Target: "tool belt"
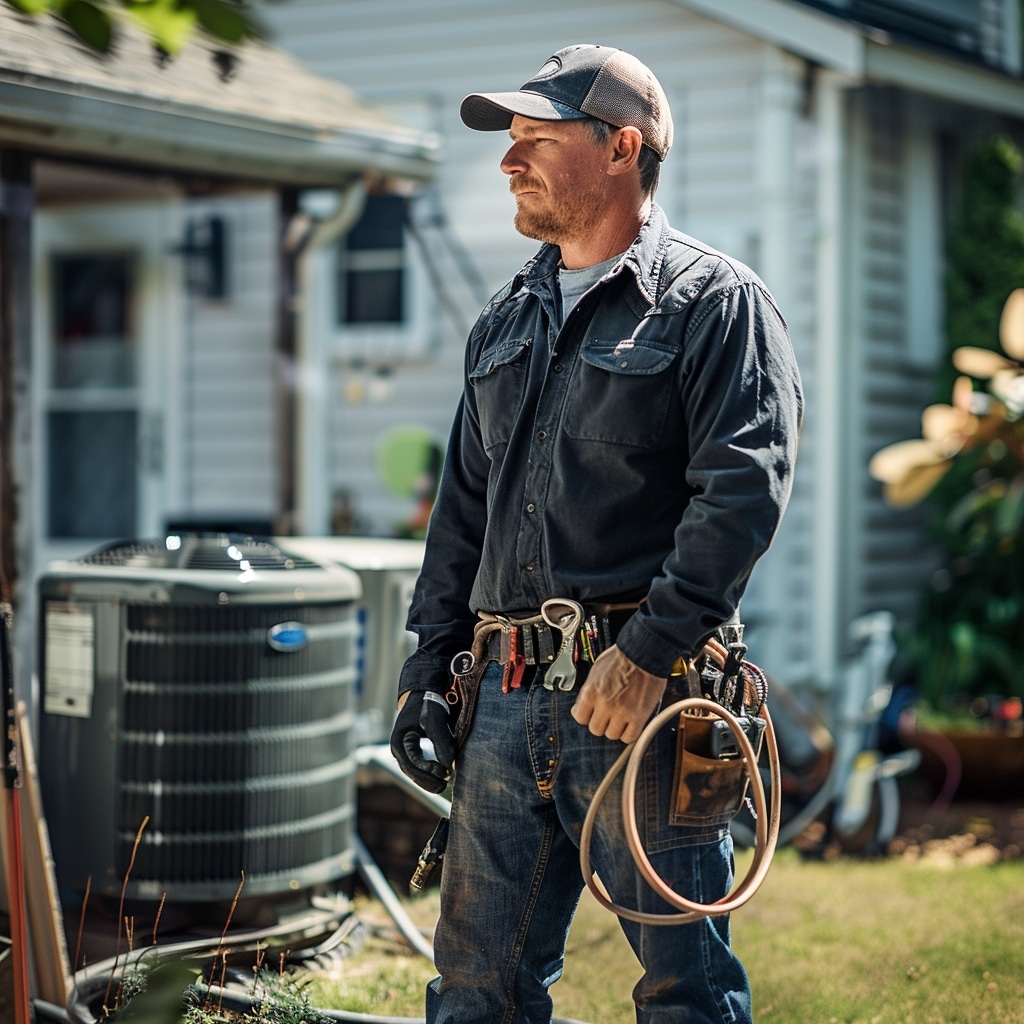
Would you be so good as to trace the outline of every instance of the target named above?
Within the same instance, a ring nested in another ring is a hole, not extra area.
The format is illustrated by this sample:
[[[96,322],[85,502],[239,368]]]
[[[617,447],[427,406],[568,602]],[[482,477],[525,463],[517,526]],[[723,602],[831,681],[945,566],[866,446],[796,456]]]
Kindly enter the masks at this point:
[[[591,663],[613,644],[622,627],[638,607],[637,603],[607,604],[584,606],[572,600],[553,599],[545,602],[539,613],[511,614],[504,615],[482,612],[475,628],[471,649],[456,655],[451,663],[452,685],[444,697],[452,708],[456,746],[460,747],[469,731],[481,679],[487,665],[495,661],[504,667],[502,686],[503,693],[522,686],[527,668],[542,669],[543,685],[549,689],[572,690],[575,684],[577,662]]]
[[[554,661],[566,638],[561,628],[548,622],[541,613],[522,616],[510,615],[483,616],[476,629],[487,633],[486,658],[506,666],[517,653],[527,666],[546,666]],[[582,620],[572,634],[575,660],[589,664],[614,644],[621,629],[634,613],[639,605],[633,603],[610,605],[583,605]]]

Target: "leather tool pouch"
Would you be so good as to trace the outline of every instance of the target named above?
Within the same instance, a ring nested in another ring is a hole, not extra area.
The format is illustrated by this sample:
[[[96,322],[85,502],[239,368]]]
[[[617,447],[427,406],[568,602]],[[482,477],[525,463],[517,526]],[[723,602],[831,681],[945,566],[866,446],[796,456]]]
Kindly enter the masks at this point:
[[[488,655],[489,637],[497,630],[502,629],[501,623],[494,621],[481,621],[475,626],[473,643],[471,648],[474,658],[473,668],[467,674],[454,676],[448,699],[452,707],[454,722],[452,728],[456,750],[460,750],[470,730],[482,676],[489,662]]]
[[[719,825],[727,823],[741,808],[749,781],[745,761],[731,752],[723,752],[721,747],[734,748],[736,742],[728,725],[721,719],[684,711],[679,716],[673,789],[669,821],[674,825]],[[758,729],[756,739],[751,737],[755,751],[759,751],[761,733]]]
[[[678,720],[675,766],[669,820],[672,825],[725,825],[741,809],[749,783],[749,772],[758,770],[757,763],[748,766],[741,754],[738,741],[730,725],[723,719],[699,710],[682,710]],[[756,757],[760,754],[765,721],[754,709],[759,709],[767,692],[767,681],[761,669],[749,662],[737,663],[728,688],[731,696],[727,703],[737,718],[752,746]],[[720,644],[709,644],[704,651],[705,670],[702,676],[704,696],[717,702],[723,701],[721,667],[727,652]]]

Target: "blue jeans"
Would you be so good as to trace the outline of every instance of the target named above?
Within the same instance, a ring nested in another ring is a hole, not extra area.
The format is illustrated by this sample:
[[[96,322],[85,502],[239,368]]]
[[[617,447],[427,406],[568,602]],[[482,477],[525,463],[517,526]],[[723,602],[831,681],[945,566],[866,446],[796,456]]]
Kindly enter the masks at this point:
[[[583,887],[578,848],[582,827],[592,795],[623,747],[619,742],[593,736],[569,716],[577,692],[548,691],[538,684],[502,694],[500,686],[501,666],[490,665],[483,676],[472,730],[458,759],[441,890],[441,915],[433,944],[438,975],[427,987],[427,1024],[549,1024],[553,1005],[547,989],[562,975],[566,936]],[[657,926],[621,921],[624,932],[645,972],[633,991],[638,1024],[751,1024],[751,1002],[747,974],[731,950],[728,917],[720,916],[685,925]],[[661,877],[688,898],[707,904],[723,896],[733,884],[732,842],[727,828],[668,825],[676,731],[666,726],[648,750],[637,794],[637,815],[650,861]],[[620,810],[621,786],[616,784],[605,799],[592,838],[591,863],[615,903],[649,912],[677,912],[653,892],[636,869],[625,839]]]

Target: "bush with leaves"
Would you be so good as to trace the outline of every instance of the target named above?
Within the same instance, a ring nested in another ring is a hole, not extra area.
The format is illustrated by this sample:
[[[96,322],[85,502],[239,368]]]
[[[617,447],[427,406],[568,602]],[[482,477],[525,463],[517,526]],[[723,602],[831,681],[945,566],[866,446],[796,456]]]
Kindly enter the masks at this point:
[[[931,405],[922,415],[922,439],[899,442],[878,452],[870,463],[870,473],[884,484],[884,496],[895,507],[906,507],[924,499],[928,503],[930,528],[944,559],[926,587],[915,628],[903,636],[902,643],[922,699],[937,711],[991,696],[1024,698],[1024,288],[1012,292],[1004,307],[999,328],[1005,355],[968,345],[953,352],[953,368],[964,374],[954,383],[952,404]],[[976,391],[974,380],[985,383]]]
[[[960,706],[1003,707],[1019,715],[1024,689],[1024,287],[1024,220],[1017,206],[1017,187],[1024,159],[1009,138],[996,137],[983,144],[969,159],[965,178],[963,207],[950,232],[946,303],[947,353],[937,375],[944,396],[952,393],[952,402],[934,404],[922,412],[922,438],[893,444],[874,455],[869,472],[884,484],[884,496],[895,508],[926,502],[930,532],[941,555],[941,564],[926,585],[915,625],[901,636],[901,652],[924,703],[940,712]],[[1014,698],[997,704],[988,697]]]
[[[161,53],[173,56],[185,46],[194,32],[198,31],[219,42],[236,44],[265,34],[251,4],[244,0],[3,0],[9,5],[28,15],[50,15],[62,19],[79,38],[98,53],[106,53],[116,45],[118,26],[123,21],[133,22],[146,32]]]
[[[965,170],[961,208],[950,226],[947,247],[945,322],[947,345],[936,379],[936,399],[942,401],[949,395],[955,375],[951,360],[953,350],[965,346],[993,350],[998,347],[998,328],[1003,305],[1010,292],[1024,284],[1024,219],[1017,205],[1017,194],[1024,158],[1012,141],[1004,136],[996,136],[981,144],[969,157]]]

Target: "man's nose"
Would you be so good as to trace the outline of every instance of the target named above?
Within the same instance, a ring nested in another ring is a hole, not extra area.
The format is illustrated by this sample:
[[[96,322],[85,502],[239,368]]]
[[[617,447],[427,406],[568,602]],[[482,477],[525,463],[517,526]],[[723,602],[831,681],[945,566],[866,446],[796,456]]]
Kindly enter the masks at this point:
[[[504,174],[510,175],[523,172],[526,168],[525,163],[520,154],[521,150],[518,144],[513,144],[505,154],[500,163],[500,168]]]

